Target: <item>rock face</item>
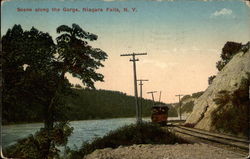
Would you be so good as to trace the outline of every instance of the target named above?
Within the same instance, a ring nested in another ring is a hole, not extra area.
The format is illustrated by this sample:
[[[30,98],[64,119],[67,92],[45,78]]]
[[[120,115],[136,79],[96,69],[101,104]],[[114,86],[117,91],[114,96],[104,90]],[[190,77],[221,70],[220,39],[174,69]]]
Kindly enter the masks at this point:
[[[248,48],[248,51],[244,52],[240,52],[236,54],[224,68],[218,73],[216,77],[213,81],[211,85],[206,89],[202,96],[199,97],[194,103],[194,107],[192,112],[188,118],[187,117],[186,123],[192,124],[195,125],[195,128],[204,129],[204,130],[213,131],[216,129],[213,124],[212,120],[213,112],[217,110],[219,106],[215,102],[216,97],[220,91],[224,91],[233,92],[239,90],[242,85],[242,79],[246,79],[248,84],[247,83],[248,87],[247,89],[249,89],[249,85],[250,81],[249,77],[250,67],[250,53]],[[228,104],[223,109],[227,110]],[[242,114],[238,114],[239,116]]]

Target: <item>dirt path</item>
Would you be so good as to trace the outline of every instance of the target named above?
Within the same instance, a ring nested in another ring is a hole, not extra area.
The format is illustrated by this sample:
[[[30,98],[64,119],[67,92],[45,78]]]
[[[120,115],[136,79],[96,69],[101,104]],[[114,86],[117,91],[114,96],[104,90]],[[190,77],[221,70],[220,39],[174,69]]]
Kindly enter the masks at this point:
[[[87,156],[83,159],[241,159],[246,158],[246,156],[222,149],[205,144],[200,144],[194,143],[196,144],[187,144],[165,145],[134,145],[126,147],[121,146],[115,149],[108,148],[94,151],[93,153]]]

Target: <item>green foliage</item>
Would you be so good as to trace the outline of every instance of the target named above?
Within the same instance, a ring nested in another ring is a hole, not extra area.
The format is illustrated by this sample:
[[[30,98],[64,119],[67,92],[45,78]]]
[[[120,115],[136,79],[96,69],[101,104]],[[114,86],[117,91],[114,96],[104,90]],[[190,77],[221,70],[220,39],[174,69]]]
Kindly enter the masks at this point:
[[[222,53],[221,56],[222,60],[230,60],[235,53],[236,53],[241,49],[242,45],[241,43],[231,42],[227,42],[222,49]]]
[[[249,129],[249,124],[248,126],[250,116],[249,109],[250,102],[249,99],[249,80],[250,75],[248,74],[249,77],[246,79],[242,79],[239,89],[234,91],[235,92],[224,91],[224,90],[219,92],[214,100],[214,101],[218,106],[218,108],[212,112],[212,125],[214,125],[215,129],[223,133],[228,133],[247,137]]]
[[[31,121],[40,121],[45,118],[44,109],[44,105],[48,105],[51,97],[54,93],[55,86],[55,80],[59,77],[54,71],[50,69],[51,65],[50,59],[53,57],[53,53],[55,45],[53,42],[52,37],[45,33],[39,31],[33,27],[30,31],[23,31],[20,25],[14,25],[13,28],[8,30],[6,34],[2,37],[3,51],[3,121],[6,122]],[[37,118],[36,114],[42,114]]]
[[[121,145],[126,146],[136,144],[167,144],[184,143],[188,143],[182,139],[177,137],[173,134],[166,130],[161,129],[159,126],[151,123],[143,123],[141,124],[133,124],[126,126],[123,127],[111,132],[103,137],[94,139],[91,143],[83,143],[82,147],[77,151],[69,151],[70,155],[70,158],[74,159],[83,158],[83,157],[97,149],[101,149],[109,147],[112,148],[116,148]]]
[[[219,71],[221,71],[224,67],[232,58],[235,54],[241,50],[242,46],[242,44],[241,43],[231,42],[227,42],[222,49],[221,58],[221,60],[216,63],[216,66]]]
[[[128,117],[133,117],[135,114],[135,100],[133,96],[129,96],[123,93],[115,91],[101,90],[79,89],[74,89],[74,91],[77,96],[68,97],[67,99],[67,103],[71,111],[68,112],[69,119],[72,120],[95,119],[105,118]],[[152,101],[150,100],[143,99],[142,104],[143,104],[142,113],[143,116],[149,117],[151,114]],[[175,109],[171,108],[169,111],[169,115],[172,116],[177,116],[177,111],[176,113]]]
[[[51,150],[55,149],[56,138],[51,138],[51,136],[57,128],[54,122],[67,120],[67,116],[65,112],[67,112],[67,108],[64,101],[65,97],[70,95],[72,93],[69,82],[65,77],[65,73],[69,72],[75,77],[79,78],[88,87],[94,88],[94,82],[99,81],[103,81],[103,75],[95,72],[98,68],[103,67],[102,62],[107,58],[107,54],[98,48],[92,48],[85,40],[97,40],[97,36],[89,33],[80,28],[77,24],[73,24],[71,28],[64,25],[58,27],[57,32],[62,34],[57,39],[57,44],[54,44],[52,38],[48,33],[44,33],[39,31],[33,27],[28,31],[24,31],[20,25],[15,25],[11,30],[10,28],[2,38],[3,50],[3,99],[3,123],[27,121],[43,121],[45,126],[45,131],[47,133],[42,135],[46,144],[43,144],[44,156],[41,158],[49,158]],[[36,142],[39,135],[24,141],[32,145],[31,141]],[[26,152],[25,148],[22,150]],[[63,144],[63,142],[58,144]]]
[[[189,96],[191,95],[186,95],[181,98],[181,102],[193,97]]]
[[[212,77],[211,75],[208,79],[208,84],[211,85],[213,81],[216,76],[214,74]]]
[[[56,62],[57,66],[64,76],[64,72],[70,72],[73,76],[82,80],[82,83],[88,87],[94,88],[94,82],[99,81],[103,81],[103,75],[96,72],[97,69],[104,66],[101,62],[107,59],[107,54],[99,48],[92,48],[85,39],[92,41],[97,40],[97,35],[84,31],[80,26],[76,24],[72,24],[72,27],[66,26],[67,25],[62,25],[57,28],[57,33],[61,34],[57,38],[57,53],[59,54],[58,58]]]
[[[177,113],[176,109],[169,104],[168,105],[169,109],[170,108],[168,111],[168,116],[171,117],[178,117],[178,113]]]
[[[48,135],[48,131],[43,128],[39,131],[34,134],[36,135],[31,135],[26,138],[20,140],[15,144],[5,149],[4,150],[4,154],[8,157],[18,158],[23,159],[37,159],[46,158],[47,156],[46,148],[47,148],[48,141],[51,141],[51,147],[48,155],[50,159],[59,158],[59,153],[60,151],[54,146],[65,146],[69,137],[73,131],[73,128],[69,127],[68,123],[66,122],[60,122],[62,123],[57,123],[52,131]]]
[[[192,112],[194,105],[194,100],[200,97],[204,92],[205,91],[202,91],[194,93],[191,95],[186,95],[181,98],[181,111],[184,112],[188,113]],[[180,104],[179,106],[179,102],[174,109],[179,110]]]
[[[182,107],[182,111],[185,112],[190,113],[188,112],[192,112],[194,105],[194,101],[192,101],[185,103]]]
[[[192,98],[198,98],[205,92],[203,91],[199,91],[201,92],[197,92],[192,94]]]

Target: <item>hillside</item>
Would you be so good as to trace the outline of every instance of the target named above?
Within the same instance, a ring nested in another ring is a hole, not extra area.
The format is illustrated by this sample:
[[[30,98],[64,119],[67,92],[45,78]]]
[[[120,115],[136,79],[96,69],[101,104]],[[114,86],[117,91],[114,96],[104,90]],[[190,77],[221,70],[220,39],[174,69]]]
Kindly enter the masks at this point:
[[[124,93],[116,91],[102,90],[93,90],[78,88],[71,88],[71,95],[67,96],[63,96],[62,103],[60,109],[57,109],[55,114],[59,119],[65,120],[76,120],[99,119],[109,118],[128,117],[135,117],[135,100],[133,96],[129,96]],[[15,109],[11,109],[10,113],[12,114],[11,118],[7,119],[3,118],[3,124],[27,123],[34,122],[43,122],[44,113],[41,113],[45,106],[34,103],[31,110],[25,107],[18,107]],[[148,117],[151,115],[151,111],[152,101],[150,100],[143,99],[142,104],[143,104],[142,113],[143,117]],[[170,107],[169,116],[177,116],[177,112],[171,105],[167,105]],[[66,111],[65,115],[59,118],[58,113]]]
[[[70,120],[96,119],[107,118],[127,117],[131,117],[135,116],[135,101],[133,96],[129,96],[124,93],[115,91],[103,90],[98,90],[78,89],[74,89],[73,91],[75,92],[76,96],[71,97],[67,97],[67,104],[69,107],[70,111],[68,112],[68,116]],[[151,113],[151,111],[152,101],[150,100],[143,99],[143,103],[142,114],[145,117],[149,117]],[[169,111],[169,115],[172,116],[177,116],[177,114],[175,110],[170,105],[171,109]]]
[[[203,95],[198,98],[194,103],[194,108],[191,114],[186,121],[186,124],[192,125],[196,128],[212,131],[231,134],[242,136],[247,136],[249,128],[248,126],[249,118],[249,104],[250,106],[249,97],[250,73],[250,52],[248,48],[248,51],[241,51],[236,54],[222,70],[218,73],[216,77],[211,84],[205,91]]]
[[[197,92],[195,93],[194,93],[190,95],[186,95],[181,98],[181,111],[183,116],[187,116],[190,115],[191,111],[192,112],[194,105],[195,100],[199,98],[204,92]],[[179,103],[175,103],[171,105],[177,110],[178,113],[179,111],[179,107],[180,107]]]

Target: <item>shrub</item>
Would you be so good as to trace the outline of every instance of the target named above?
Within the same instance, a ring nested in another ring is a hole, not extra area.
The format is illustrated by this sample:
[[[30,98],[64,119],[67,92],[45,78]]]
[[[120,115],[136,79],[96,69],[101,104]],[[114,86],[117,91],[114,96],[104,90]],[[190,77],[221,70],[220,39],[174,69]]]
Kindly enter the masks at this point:
[[[190,95],[186,95],[181,98],[181,102],[187,99],[191,98],[191,96]]]
[[[213,81],[216,76],[214,74],[212,77],[211,75],[208,79],[208,84],[211,85]]]
[[[231,42],[230,41],[226,43],[222,49],[222,52],[220,56],[221,56],[221,60],[216,63],[216,66],[219,71],[221,71],[224,67],[232,58],[235,54],[241,50],[242,46],[242,44],[241,43]]]
[[[51,131],[49,135],[48,132],[43,128],[39,131],[34,134],[36,135],[30,135],[26,138],[20,140],[15,144],[11,146],[4,149],[4,154],[9,157],[12,158],[12,157],[22,159],[41,159],[45,158],[54,159],[59,158],[59,150],[55,147],[58,146],[64,146],[67,144],[68,138],[72,132],[74,128],[69,127],[68,122],[61,122],[56,124],[52,131]],[[46,156],[46,149],[48,142],[48,140],[52,141],[50,147],[50,149],[49,156]]]
[[[97,149],[101,149],[109,147],[112,148],[116,148],[121,145],[126,146],[136,144],[168,144],[183,143],[187,143],[186,141],[182,139],[177,137],[173,134],[165,130],[161,129],[159,125],[148,123],[143,123],[138,125],[134,124],[128,125],[111,132],[105,136],[101,138],[97,138],[95,139],[90,143],[83,143],[82,147],[77,151],[69,151],[70,153],[70,157],[73,159],[83,158],[83,157]]]
[[[197,92],[192,94],[192,98],[198,98],[205,92],[203,91],[199,92]]]
[[[228,133],[247,137],[248,136],[249,126],[249,116],[250,118],[249,107],[250,103],[249,98],[249,80],[245,79],[242,79],[239,89],[233,92],[224,91],[220,91],[217,95],[214,101],[218,106],[212,113],[212,124],[217,131],[224,133]]]
[[[194,105],[194,101],[192,101],[185,103],[182,107],[182,111],[185,112],[192,112]]]

